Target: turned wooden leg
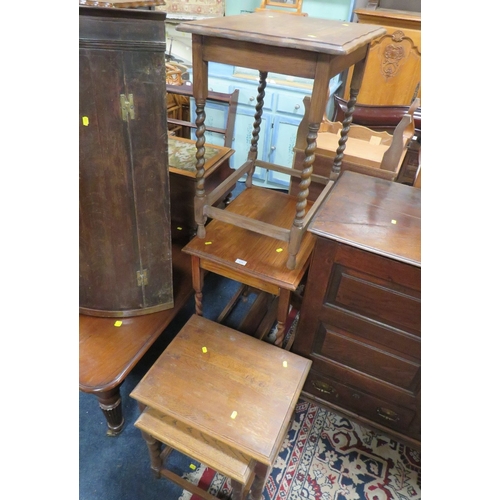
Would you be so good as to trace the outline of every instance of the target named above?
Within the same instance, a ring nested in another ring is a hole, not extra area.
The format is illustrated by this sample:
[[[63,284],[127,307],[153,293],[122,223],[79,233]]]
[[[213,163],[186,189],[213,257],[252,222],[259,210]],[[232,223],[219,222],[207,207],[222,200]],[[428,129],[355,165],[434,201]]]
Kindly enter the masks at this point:
[[[203,213],[203,208],[206,202],[206,196],[204,187],[205,179],[205,171],[204,167],[205,163],[205,127],[204,123],[205,119],[205,99],[196,99],[196,113],[197,117],[195,122],[197,126],[196,133],[197,140],[196,143],[196,184],[194,205],[195,215],[195,220],[197,224],[197,231],[198,237],[205,238],[205,229],[206,217]]]
[[[197,235],[201,238],[205,237],[205,229],[206,217],[203,213],[203,208],[206,202],[206,197],[204,185],[205,179],[205,121],[206,117],[205,110],[205,106],[208,94],[208,63],[202,59],[203,49],[202,36],[192,34],[193,62],[193,73],[198,76],[194,78],[193,87],[193,96],[195,99],[196,125],[196,129],[195,133],[197,138],[196,143],[196,186],[194,203],[195,219],[197,226]]]
[[[262,118],[265,93],[265,89],[267,85],[267,80],[268,72],[259,71],[259,82],[257,100],[255,111],[251,143],[250,149],[248,155],[248,159],[253,161],[253,163],[247,174],[247,178],[245,182],[246,187],[249,188],[252,186],[252,180],[255,167],[255,161],[258,155],[258,145],[260,129]]]
[[[232,488],[231,500],[244,500],[243,497],[243,485],[233,479],[230,480]]]
[[[106,419],[108,428],[107,431],[107,436],[117,436],[123,430],[124,424],[119,386],[111,390],[101,393],[95,393],[99,403],[99,405]]]
[[[271,472],[271,466],[267,467],[263,464],[257,464],[255,468],[255,478],[252,484],[249,496],[250,500],[261,500],[266,482],[270,472]]]
[[[285,336],[285,330],[286,322],[288,315],[291,295],[291,291],[284,289],[280,289],[278,304],[277,317],[277,332],[275,341],[275,345],[281,347]]]
[[[157,478],[159,478],[163,463],[161,456],[161,449],[162,443],[158,440],[152,436],[143,431],[140,431],[147,445],[151,463],[151,468]]]
[[[200,316],[204,315],[203,314],[202,307],[202,292],[204,279],[204,275],[202,270],[200,266],[200,259],[195,256],[191,256],[192,274],[192,280],[193,288],[195,292],[195,313]]]
[[[330,179],[336,181],[340,174],[347,140],[357,99],[363,78],[366,64],[366,56],[364,59],[355,64],[351,80],[350,93],[349,100],[347,104],[347,109],[344,116],[343,127],[340,133],[340,137],[338,142],[338,146],[330,175]]]

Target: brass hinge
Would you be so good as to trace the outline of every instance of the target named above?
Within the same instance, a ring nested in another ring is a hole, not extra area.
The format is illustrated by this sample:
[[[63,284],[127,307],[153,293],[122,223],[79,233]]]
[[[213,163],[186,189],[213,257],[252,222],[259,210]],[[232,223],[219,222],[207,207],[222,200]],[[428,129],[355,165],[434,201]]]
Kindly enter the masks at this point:
[[[137,285],[139,286],[143,286],[148,285],[148,270],[146,269],[141,272],[142,271],[137,271],[136,276],[137,274]]]
[[[135,115],[133,98],[133,94],[128,94],[128,97],[124,94],[120,94],[120,103],[122,115],[122,121],[128,121],[129,116],[131,120],[135,119]]]

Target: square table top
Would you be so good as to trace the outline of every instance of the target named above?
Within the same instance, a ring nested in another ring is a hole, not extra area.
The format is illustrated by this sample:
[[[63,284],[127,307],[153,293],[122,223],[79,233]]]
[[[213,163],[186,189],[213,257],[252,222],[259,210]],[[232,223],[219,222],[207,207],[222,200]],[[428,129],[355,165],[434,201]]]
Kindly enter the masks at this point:
[[[386,33],[386,29],[380,26],[308,17],[296,16],[277,11],[257,12],[221,17],[203,19],[181,23],[176,27],[178,31],[213,37],[244,41],[267,45],[324,53],[334,55],[346,55],[367,44]]]
[[[202,317],[193,315],[131,393],[131,397],[162,414],[172,417],[193,428],[264,464],[271,465],[280,447],[312,362],[307,359]]]

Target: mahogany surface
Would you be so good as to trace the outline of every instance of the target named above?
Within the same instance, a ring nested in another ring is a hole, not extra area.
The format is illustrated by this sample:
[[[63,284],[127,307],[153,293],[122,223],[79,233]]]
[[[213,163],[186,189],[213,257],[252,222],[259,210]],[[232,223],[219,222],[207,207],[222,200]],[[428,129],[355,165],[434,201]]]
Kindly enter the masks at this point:
[[[333,408],[416,447],[420,447],[421,295],[421,190],[416,188],[353,172],[344,171],[310,226],[317,239],[308,275],[293,351],[312,360],[313,364],[303,392],[313,400]]]
[[[342,175],[342,181],[332,191],[313,221],[310,230],[314,235],[330,238],[341,243],[419,267],[421,266],[421,191],[411,187],[348,171]]]
[[[79,389],[84,392],[94,394],[100,400],[106,400],[106,404],[111,407],[119,402],[119,387],[133,368],[174,318],[193,293],[191,281],[191,269],[189,257],[182,253],[180,245],[173,244],[174,308],[146,315],[123,318],[109,318],[79,315]],[[118,404],[118,416],[111,415],[101,406],[111,427],[116,427],[123,422]],[[118,319],[123,322],[120,327],[113,326]]]
[[[352,123],[362,125],[375,130],[384,130],[392,133],[402,118],[404,114],[409,111],[411,105],[373,105],[357,103],[354,111],[352,115]],[[333,119],[336,121],[343,121],[348,108],[346,100],[334,94],[334,115]],[[419,107],[413,112],[413,117],[415,124],[415,131],[419,136],[421,131],[421,107]]]
[[[231,451],[233,460],[239,456],[243,459],[243,470],[239,474],[245,474],[245,464],[253,463],[248,459],[255,459],[256,483],[252,489],[252,498],[260,499],[265,480],[279,451],[311,364],[309,360],[194,314],[188,321],[132,392],[131,396],[143,407],[154,410],[157,416],[164,415],[171,424],[177,422],[187,434],[176,445],[194,447],[191,443],[193,439],[212,444],[214,449]],[[220,454],[216,457],[209,451],[201,461],[210,467],[224,459]],[[173,438],[168,434],[161,438],[169,444]],[[154,425],[155,432],[162,431],[158,426]],[[146,425],[145,430],[151,432],[151,427]],[[151,451],[155,443],[148,443]]]

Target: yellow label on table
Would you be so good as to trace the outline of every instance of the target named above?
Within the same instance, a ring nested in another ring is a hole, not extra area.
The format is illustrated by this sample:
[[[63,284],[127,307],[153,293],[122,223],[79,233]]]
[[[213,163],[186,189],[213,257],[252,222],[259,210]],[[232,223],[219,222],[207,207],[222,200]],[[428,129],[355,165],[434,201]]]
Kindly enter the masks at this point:
[[[82,123],[84,126],[88,126],[89,124],[89,118],[87,116],[83,116],[82,119]]]

